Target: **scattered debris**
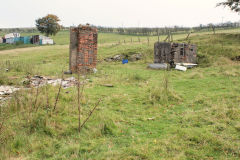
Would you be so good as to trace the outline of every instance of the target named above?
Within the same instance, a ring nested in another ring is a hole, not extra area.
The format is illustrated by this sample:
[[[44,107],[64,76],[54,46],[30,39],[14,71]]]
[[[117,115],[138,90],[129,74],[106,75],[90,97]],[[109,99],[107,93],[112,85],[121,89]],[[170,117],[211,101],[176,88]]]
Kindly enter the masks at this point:
[[[237,57],[232,58],[233,61],[240,61],[240,56],[235,56]]]
[[[168,67],[167,63],[157,63],[153,64],[150,64],[149,63],[148,68],[153,69],[155,69],[160,70],[158,69],[167,70],[168,68]]]
[[[114,62],[123,61],[121,60],[126,59],[130,61],[137,61],[142,59],[142,54],[140,53],[135,53],[137,54],[133,54],[129,56],[127,56],[122,54],[120,55],[116,55],[112,57],[105,58],[104,61],[109,62]]]
[[[142,59],[142,54],[134,54],[130,56],[129,60],[132,61],[137,61]]]
[[[98,70],[95,68],[93,68],[93,73],[96,74]]]
[[[114,87],[114,85],[110,84],[104,84],[101,86],[110,87]]]
[[[64,74],[72,74],[72,71],[70,70],[66,71],[65,70]]]
[[[181,66],[180,65],[176,65],[175,69],[178,70],[183,71],[187,71],[187,67]]]
[[[124,57],[124,55],[114,55],[116,56],[105,58],[104,60],[108,62],[117,61],[121,61]]]
[[[155,120],[155,117],[151,117],[153,118],[148,118],[146,119],[150,121],[151,120]]]
[[[128,63],[128,59],[123,59],[122,62],[122,64],[127,64]]]
[[[44,86],[48,84],[51,85],[55,86],[58,85],[62,84],[62,87],[65,89],[70,87],[74,87],[72,86],[76,85],[77,81],[75,78],[76,77],[72,77],[65,79],[53,79],[37,75],[34,75],[36,76],[27,79],[22,83],[27,84],[28,84],[32,87]]]
[[[35,76],[27,78],[23,81],[23,83],[25,86],[32,87],[40,87],[44,86],[48,84],[54,86],[62,84],[63,89],[66,89],[74,86],[77,84],[77,80],[73,77],[68,78],[61,80],[63,79],[53,79],[37,75],[35,75]],[[9,98],[10,98],[11,95],[17,91],[21,89],[13,86],[0,86],[0,101],[3,101]],[[87,81],[87,80],[83,82],[84,83],[88,82]],[[21,88],[24,89],[29,89],[27,88]]]
[[[0,86],[0,96],[3,95],[9,95],[17,91],[18,90],[20,89],[18,88],[16,88],[12,86]]]
[[[189,69],[197,66],[197,64],[191,63],[176,63],[176,65],[183,66]]]
[[[3,101],[8,99],[10,95],[14,93],[20,89],[21,88],[17,88],[12,86],[0,86],[0,101]]]

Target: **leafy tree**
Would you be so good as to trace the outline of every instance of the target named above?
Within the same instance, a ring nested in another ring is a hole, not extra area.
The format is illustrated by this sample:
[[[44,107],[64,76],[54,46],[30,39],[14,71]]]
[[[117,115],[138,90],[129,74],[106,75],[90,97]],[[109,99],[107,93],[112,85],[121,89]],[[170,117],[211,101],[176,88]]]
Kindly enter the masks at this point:
[[[59,30],[60,32],[61,26],[58,22],[61,20],[57,17],[58,16],[52,14],[48,14],[47,16],[40,18],[36,20],[36,26],[39,31],[47,36],[52,35],[56,35]]]
[[[230,7],[230,9],[236,12],[240,12],[240,0],[227,0],[226,2],[218,3],[217,6],[225,6]]]

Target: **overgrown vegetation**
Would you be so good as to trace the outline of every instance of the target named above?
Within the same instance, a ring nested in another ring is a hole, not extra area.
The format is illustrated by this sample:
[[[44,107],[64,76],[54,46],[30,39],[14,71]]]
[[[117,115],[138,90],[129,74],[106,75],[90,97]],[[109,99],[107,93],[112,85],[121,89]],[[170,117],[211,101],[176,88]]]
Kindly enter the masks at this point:
[[[85,91],[81,101],[81,119],[84,120],[98,101],[99,97],[104,97],[96,112],[82,129],[79,137],[78,128],[77,87],[62,89],[55,112],[53,109],[59,88],[51,86],[30,89],[17,92],[11,99],[1,106],[0,119],[0,159],[128,159],[240,159],[240,141],[239,137],[240,131],[240,105],[239,75],[240,65],[238,61],[232,61],[231,58],[239,55],[240,48],[239,31],[233,30],[226,33],[217,33],[213,35],[208,33],[196,34],[191,35],[190,42],[198,45],[199,67],[183,72],[173,70],[167,71],[147,70],[147,64],[153,62],[153,44],[158,37],[151,37],[150,46],[146,40],[131,42],[132,36],[120,36],[112,34],[99,34],[99,41],[98,72],[87,76],[88,81],[85,86]],[[61,77],[62,68],[68,70],[68,45],[57,45],[35,48],[30,48],[14,51],[0,51],[0,62],[1,66],[0,83],[6,84],[17,76],[10,84],[21,86],[24,77],[36,74],[54,77]],[[139,61],[123,65],[119,62],[104,62],[103,59],[107,57],[125,53],[130,54],[137,52],[143,53],[145,58]],[[67,32],[61,33],[55,37],[62,44],[67,44]],[[186,35],[175,35],[173,39],[183,42]],[[110,84],[114,86],[110,88],[103,85]],[[162,35],[160,39],[166,39]],[[8,72],[4,70],[10,68]]]

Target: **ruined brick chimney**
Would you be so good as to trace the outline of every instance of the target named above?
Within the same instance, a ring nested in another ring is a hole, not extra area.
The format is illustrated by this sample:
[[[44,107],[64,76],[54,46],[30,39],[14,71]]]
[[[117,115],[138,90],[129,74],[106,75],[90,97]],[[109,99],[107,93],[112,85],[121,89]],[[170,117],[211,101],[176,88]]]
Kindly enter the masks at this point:
[[[70,30],[70,58],[69,65],[71,72],[75,73],[79,71],[84,72],[89,71],[95,68],[96,68],[97,60],[97,36],[98,38],[97,29],[93,27],[92,27],[87,24],[88,25],[80,25],[77,27],[71,27]]]

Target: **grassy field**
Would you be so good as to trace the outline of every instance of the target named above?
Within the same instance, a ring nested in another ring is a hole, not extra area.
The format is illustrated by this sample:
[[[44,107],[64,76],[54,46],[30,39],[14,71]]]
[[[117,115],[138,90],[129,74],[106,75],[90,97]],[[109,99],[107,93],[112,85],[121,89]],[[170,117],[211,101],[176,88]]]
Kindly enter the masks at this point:
[[[140,43],[137,37],[112,34],[99,34],[98,73],[87,75],[88,82],[85,87],[82,102],[82,119],[86,118],[89,112],[101,97],[101,103],[79,135],[78,128],[77,87],[62,90],[56,111],[52,111],[59,88],[50,86],[38,89],[23,90],[16,93],[13,98],[1,107],[0,120],[4,122],[0,130],[0,159],[137,159],[157,159],[240,159],[240,63],[230,59],[240,55],[240,30],[229,30],[225,31],[218,31],[216,35],[208,32],[196,33],[191,36],[190,41],[198,45],[198,60],[199,66],[186,72],[180,72],[175,70],[161,71],[147,69],[148,63],[153,63],[153,45],[158,37],[150,37],[150,42],[148,46],[147,37],[140,37]],[[54,39],[57,45],[0,51],[0,66],[1,70],[0,79],[0,85],[8,85],[23,86],[22,82],[27,75],[41,75],[51,77],[61,77],[61,70],[68,70],[69,39],[68,32],[60,32]],[[123,65],[119,62],[106,62],[102,59],[111,56],[129,52],[143,53],[143,60]],[[185,35],[174,35],[175,41],[184,42]],[[105,87],[104,84],[113,84],[112,88]],[[5,68],[9,68],[9,72],[4,72]],[[166,36],[160,36],[161,41]]]

